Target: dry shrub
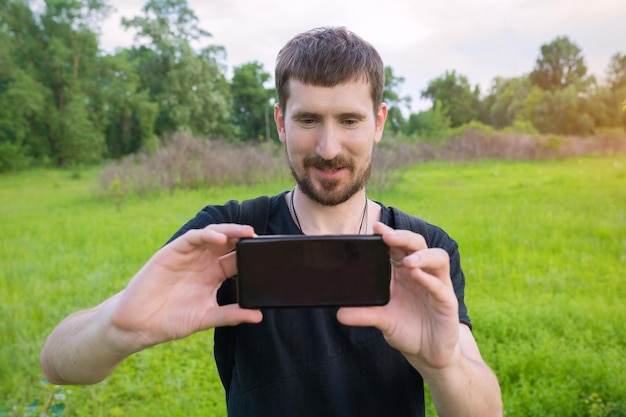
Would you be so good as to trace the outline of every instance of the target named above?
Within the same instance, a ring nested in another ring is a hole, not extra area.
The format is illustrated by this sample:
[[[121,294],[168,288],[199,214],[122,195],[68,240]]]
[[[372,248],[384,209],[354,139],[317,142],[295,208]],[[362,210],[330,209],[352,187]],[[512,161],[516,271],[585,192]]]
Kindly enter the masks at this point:
[[[196,139],[185,133],[178,133],[167,139],[160,150],[150,155],[142,153],[128,156],[104,169],[100,176],[100,183],[104,193],[118,199],[127,194],[142,195],[159,191],[172,191],[176,189],[193,189],[234,185],[250,185],[290,176],[282,145],[269,143],[263,144],[238,144],[222,141],[209,141]],[[512,160],[525,160],[574,157],[584,155],[626,152],[626,135],[622,129],[603,132],[593,137],[582,137],[491,132],[477,129],[467,129],[458,136],[439,142],[412,142],[387,138],[374,148],[372,177],[368,186],[370,190],[381,191],[392,186],[402,179],[403,169],[416,163],[433,160],[444,160],[449,161],[491,159]]]
[[[115,189],[121,188],[123,194],[143,195],[160,191],[172,191],[176,189],[193,189],[237,185],[248,185],[288,176],[289,171],[286,166],[284,154],[280,146],[269,144],[238,144],[222,141],[210,141],[195,139],[186,133],[182,132],[169,137],[162,148],[150,155],[142,153],[127,156],[120,161],[109,165],[100,173],[100,184],[107,194],[112,194]]]
[[[536,159],[540,157],[552,157],[557,146],[540,138],[525,134],[505,134],[498,132],[490,134],[477,130],[470,129],[463,132],[459,139],[448,139],[442,147],[434,152],[437,160],[467,160],[490,159],[514,160],[527,159]]]
[[[385,138],[381,143],[374,148],[372,174],[367,188],[374,191],[382,191],[391,187],[402,179],[403,169],[418,162],[427,160],[430,155],[425,150],[423,146],[404,141],[396,140],[392,138]]]
[[[374,169],[370,185],[379,190],[389,187],[402,179],[403,167],[426,161],[458,161],[491,159],[508,160],[530,160],[566,158],[595,154],[613,154],[626,152],[626,132],[621,129],[605,130],[592,137],[523,134],[519,133],[508,133],[468,128],[457,137],[453,137],[439,142],[412,142],[400,141],[387,138],[375,149],[374,160]]]
[[[626,133],[622,130],[603,133],[590,137],[547,135],[538,135],[496,132],[490,133],[472,129],[466,129],[459,138],[448,138],[442,145],[422,144],[422,149],[429,159],[438,160],[474,160],[489,159],[512,160],[530,160],[560,158],[567,158],[585,155],[626,152]]]

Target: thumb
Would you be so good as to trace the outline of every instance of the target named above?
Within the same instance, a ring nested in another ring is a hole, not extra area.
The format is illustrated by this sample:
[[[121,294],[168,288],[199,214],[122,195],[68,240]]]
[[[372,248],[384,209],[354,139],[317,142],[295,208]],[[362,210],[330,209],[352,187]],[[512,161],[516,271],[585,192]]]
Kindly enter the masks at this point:
[[[358,326],[363,327],[367,326],[376,327],[382,330],[383,325],[385,318],[385,312],[384,307],[378,306],[373,307],[344,307],[339,309],[337,313],[337,318],[340,323],[350,326]]]

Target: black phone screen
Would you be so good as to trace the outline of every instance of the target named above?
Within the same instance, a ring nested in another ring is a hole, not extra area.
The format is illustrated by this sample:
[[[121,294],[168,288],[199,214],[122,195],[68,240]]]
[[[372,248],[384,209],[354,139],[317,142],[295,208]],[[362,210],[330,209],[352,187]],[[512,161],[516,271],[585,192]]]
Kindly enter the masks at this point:
[[[237,287],[239,305],[246,308],[277,307],[309,307],[385,305],[389,299],[390,272],[389,249],[379,235],[301,236],[290,236],[276,235],[241,239],[237,245],[238,282]]]

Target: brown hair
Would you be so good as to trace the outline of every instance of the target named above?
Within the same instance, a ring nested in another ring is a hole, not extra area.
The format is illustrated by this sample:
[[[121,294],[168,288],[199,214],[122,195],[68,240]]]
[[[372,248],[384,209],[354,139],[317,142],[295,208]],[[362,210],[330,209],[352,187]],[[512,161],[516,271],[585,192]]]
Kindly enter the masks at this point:
[[[346,82],[362,80],[369,82],[375,114],[382,100],[385,79],[384,66],[381,57],[373,46],[352,32],[343,27],[322,27],[305,32],[295,36],[282,48],[277,57],[275,73],[276,90],[280,107],[284,110],[289,94],[289,80],[296,80],[306,84],[324,87],[332,87]]]

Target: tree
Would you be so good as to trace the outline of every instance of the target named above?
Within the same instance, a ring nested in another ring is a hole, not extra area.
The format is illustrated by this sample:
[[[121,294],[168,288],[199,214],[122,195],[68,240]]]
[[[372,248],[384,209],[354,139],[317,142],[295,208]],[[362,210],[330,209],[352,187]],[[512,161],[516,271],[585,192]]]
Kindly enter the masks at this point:
[[[626,87],[626,53],[617,53],[611,57],[611,60],[606,72],[608,85],[613,91],[618,91]]]
[[[9,32],[11,17],[10,13],[22,5],[15,4],[12,11],[4,4],[0,18],[0,171],[16,168],[26,163],[34,140],[32,127],[42,123],[44,115],[44,103],[46,99],[46,92],[42,85],[29,73],[28,68],[23,68],[15,62],[15,44],[13,35]],[[22,12],[28,12],[26,8],[22,7]]]
[[[250,62],[234,68],[234,72],[231,84],[231,89],[233,108],[233,120],[238,129],[238,136],[240,140],[270,140],[272,107],[270,101],[274,94],[273,89],[265,88],[264,84],[271,78],[270,74],[264,71],[261,62]]]
[[[444,110],[441,102],[437,100],[431,109],[410,115],[406,125],[405,132],[410,138],[422,141],[435,141],[445,139],[450,131],[451,123],[450,118]]]
[[[588,114],[584,110],[586,106],[574,85],[570,85],[568,88],[551,91],[544,91],[542,99],[540,103],[533,108],[533,125],[542,133],[549,133],[587,135],[593,133],[594,129],[594,125],[593,118]]]
[[[606,107],[606,112],[607,126],[612,127],[616,127],[620,126],[626,129],[626,117],[624,105],[626,104],[626,54],[617,53],[612,57],[606,72],[607,76],[607,84],[604,96],[604,104]]]
[[[94,105],[101,109],[105,125],[104,129],[108,156],[116,158],[143,149],[149,151],[155,150],[158,146],[158,139],[154,133],[154,127],[158,111],[158,105],[150,100],[149,92],[141,87],[141,78],[128,58],[129,50],[123,50],[113,55],[109,55],[102,58],[100,69],[97,74],[98,78],[97,83],[99,90],[97,101]]]
[[[540,49],[540,56],[537,58],[535,67],[530,76],[531,81],[536,85],[545,90],[562,90],[574,85],[580,89],[585,81],[585,77],[587,73],[587,68],[581,53],[581,49],[566,36],[558,37],[550,43],[542,45]]]
[[[129,56],[142,78],[142,86],[148,89],[152,101],[158,103],[158,114],[154,131],[158,135],[183,129],[195,134],[215,137],[231,131],[230,122],[230,99],[227,82],[219,65],[219,61],[225,52],[222,47],[213,46],[205,47],[197,54],[191,46],[191,42],[198,42],[211,35],[199,27],[196,15],[189,7],[186,0],[149,0],[142,9],[143,15],[129,19],[123,19],[123,27],[137,29],[136,39],[142,46],[133,48]]]
[[[385,69],[385,84],[383,92],[383,101],[388,105],[388,113],[385,125],[385,129],[393,134],[398,134],[404,129],[406,123],[402,109],[410,110],[411,99],[410,96],[400,96],[399,90],[402,86],[405,80],[404,77],[396,76],[393,71],[392,67],[388,66]]]
[[[443,112],[450,118],[451,123],[451,127],[457,127],[469,122],[477,119],[479,113],[480,101],[480,91],[478,86],[472,88],[466,76],[458,74],[454,71],[448,71],[441,77],[435,79],[430,82],[425,90],[421,91],[421,97],[432,100],[434,106],[437,101],[441,102]]]
[[[68,92],[67,96],[72,98],[65,105],[60,113],[58,129],[63,135],[63,139],[59,141],[58,156],[62,161],[67,161],[68,165],[75,167],[84,164],[92,164],[100,161],[105,152],[105,143],[104,132],[95,128],[94,123],[90,117],[89,110],[85,104],[88,100],[87,96],[79,91],[76,92]]]
[[[516,78],[510,78],[496,77],[493,82],[489,95],[483,101],[483,105],[485,113],[485,118],[484,122],[498,129],[513,125],[514,122],[526,121],[530,121],[524,113],[524,105],[526,97],[530,94],[532,84],[527,76]]]
[[[98,63],[98,25],[111,11],[105,0],[46,0],[36,12],[30,10],[30,3],[25,0],[9,0],[3,3],[0,24],[9,46],[6,50],[12,64],[9,72],[5,77],[5,95],[0,100],[12,100],[19,96],[26,101],[22,109],[10,110],[8,117],[14,117],[8,135],[14,141],[23,141],[23,145],[33,156],[54,157],[59,165],[90,163],[102,147],[103,136],[99,134],[100,116],[91,106],[94,101],[88,91],[96,91],[92,84],[92,74]],[[82,148],[90,152],[78,152],[73,144],[84,141]],[[97,130],[92,134],[84,134],[88,129],[78,128],[82,126]]]
[[[40,125],[44,119],[45,89],[24,71],[18,68],[13,68],[9,76],[0,76],[0,116],[0,172],[21,168],[27,165],[33,144],[38,140],[32,136],[33,130],[33,125]]]

